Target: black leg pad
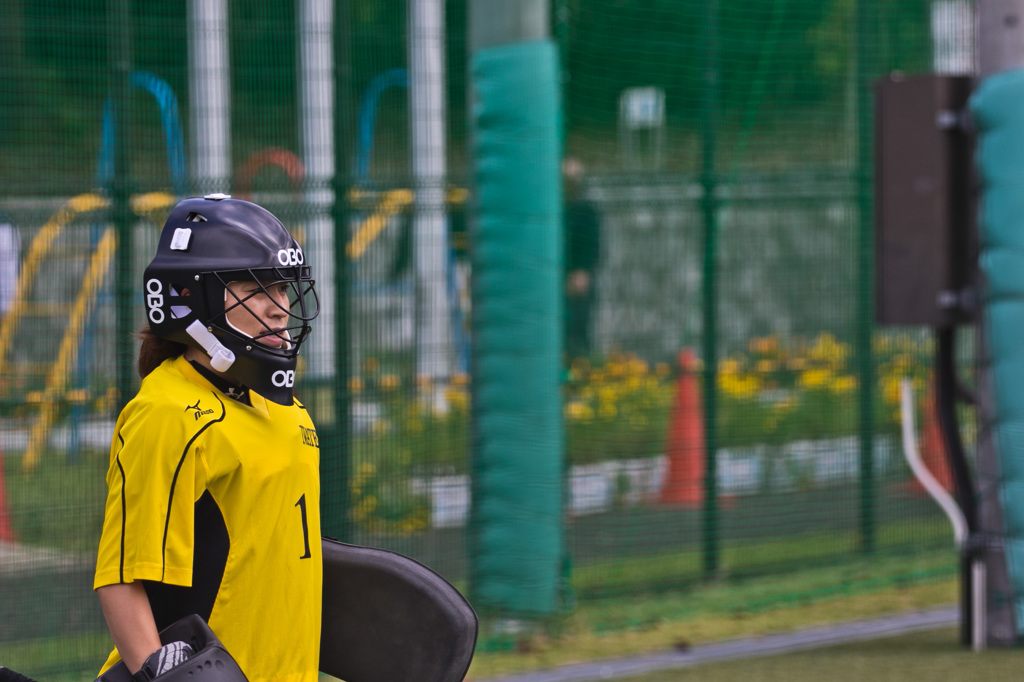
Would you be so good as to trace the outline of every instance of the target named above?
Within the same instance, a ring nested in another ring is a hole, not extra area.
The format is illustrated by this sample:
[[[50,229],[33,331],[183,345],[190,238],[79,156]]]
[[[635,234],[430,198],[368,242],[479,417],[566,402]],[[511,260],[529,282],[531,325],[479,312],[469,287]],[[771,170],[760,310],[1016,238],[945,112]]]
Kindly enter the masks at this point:
[[[325,538],[323,542],[324,584],[320,668],[322,672],[349,682],[459,682],[464,679],[474,653],[478,628],[477,616],[467,600],[447,581],[429,568],[404,555],[380,549],[345,544]]]

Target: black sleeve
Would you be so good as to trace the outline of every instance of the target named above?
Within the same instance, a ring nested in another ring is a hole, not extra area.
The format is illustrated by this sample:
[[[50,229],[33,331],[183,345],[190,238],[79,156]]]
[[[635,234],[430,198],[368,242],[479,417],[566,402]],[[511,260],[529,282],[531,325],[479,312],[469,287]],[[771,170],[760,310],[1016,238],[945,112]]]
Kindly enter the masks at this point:
[[[143,581],[158,630],[162,630],[188,615],[197,614],[208,622],[222,581],[229,550],[229,538],[222,513],[207,490],[196,504],[192,586],[186,587],[151,581]]]

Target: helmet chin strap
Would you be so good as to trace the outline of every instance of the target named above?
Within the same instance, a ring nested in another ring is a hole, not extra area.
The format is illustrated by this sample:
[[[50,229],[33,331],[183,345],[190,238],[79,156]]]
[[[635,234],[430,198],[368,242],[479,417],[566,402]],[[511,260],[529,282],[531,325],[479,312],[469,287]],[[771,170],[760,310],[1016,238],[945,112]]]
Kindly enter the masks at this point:
[[[211,358],[211,365],[214,370],[222,373],[227,371],[236,360],[234,353],[223,345],[200,321],[194,320],[186,329],[187,333],[196,341]]]

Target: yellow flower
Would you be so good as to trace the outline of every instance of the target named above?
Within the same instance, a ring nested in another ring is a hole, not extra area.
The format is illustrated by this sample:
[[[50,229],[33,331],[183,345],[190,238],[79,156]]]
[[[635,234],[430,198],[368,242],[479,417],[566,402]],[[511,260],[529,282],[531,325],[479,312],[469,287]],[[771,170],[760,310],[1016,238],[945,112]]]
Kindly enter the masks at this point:
[[[826,361],[836,364],[844,362],[849,353],[849,346],[846,344],[839,343],[831,333],[825,332],[820,335],[815,341],[809,351],[810,357],[815,360]]]
[[[465,390],[461,390],[450,385],[446,390],[445,395],[450,408],[458,410],[466,410],[469,405],[469,395]]]
[[[392,390],[398,388],[401,384],[401,378],[394,374],[387,374],[382,376],[379,383],[382,389],[387,390]]]
[[[913,363],[911,357],[905,354],[899,354],[894,356],[892,360],[893,367],[899,372],[904,373],[911,369]]]
[[[883,400],[885,404],[892,405],[900,404],[900,377],[895,375],[890,374],[881,379],[881,391]]]
[[[582,401],[571,401],[566,404],[564,409],[566,418],[568,419],[577,421],[586,420],[592,417],[592,409]]]
[[[740,369],[740,364],[738,360],[731,358],[727,358],[720,361],[718,369],[720,375],[734,375],[739,373]]]
[[[364,387],[364,383],[361,377],[354,377],[356,376],[350,378],[349,383],[349,389],[351,393],[357,394],[361,392]]]
[[[769,374],[775,372],[777,369],[777,365],[774,361],[766,359],[761,359],[755,365],[755,371],[761,374]]]
[[[372,513],[377,508],[377,499],[373,496],[365,496],[359,501],[358,510],[361,515],[365,517]]]
[[[755,337],[750,340],[748,344],[748,348],[751,353],[759,355],[767,355],[775,353],[778,348],[778,338],[772,335],[764,337]]]
[[[829,389],[836,394],[846,394],[850,393],[856,389],[858,384],[856,377],[848,375],[844,375],[834,379],[829,386]]]
[[[633,358],[629,361],[628,366],[629,374],[633,376],[643,376],[647,374],[649,370],[649,366],[645,360],[638,358]]]
[[[751,375],[739,375],[727,374],[719,377],[718,385],[723,392],[734,397],[745,398],[750,398],[759,393],[762,387],[762,383],[760,379]]]
[[[829,384],[831,379],[831,371],[823,369],[810,369],[803,372],[797,380],[797,385],[803,388],[810,389],[815,389],[823,387]]]

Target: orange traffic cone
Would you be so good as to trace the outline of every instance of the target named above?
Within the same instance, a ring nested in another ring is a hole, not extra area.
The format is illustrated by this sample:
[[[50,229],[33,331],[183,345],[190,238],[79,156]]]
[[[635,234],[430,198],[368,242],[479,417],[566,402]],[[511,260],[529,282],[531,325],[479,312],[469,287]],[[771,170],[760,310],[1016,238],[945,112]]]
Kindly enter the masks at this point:
[[[6,498],[4,479],[3,452],[0,449],[0,541],[15,541],[15,536],[14,531],[10,521],[11,517],[9,511]]]
[[[927,391],[923,425],[920,437],[920,450],[922,460],[928,470],[948,493],[953,491],[953,479],[948,459],[944,440],[937,411],[934,377],[929,377],[929,386]],[[910,485],[911,492],[925,494],[924,486],[914,477]]]
[[[670,415],[666,437],[666,451],[669,461],[668,472],[660,493],[660,503],[688,507],[700,507],[704,501],[705,447],[703,405],[696,376],[696,358],[691,348],[684,348],[679,355],[681,373],[678,380],[674,406]]]

